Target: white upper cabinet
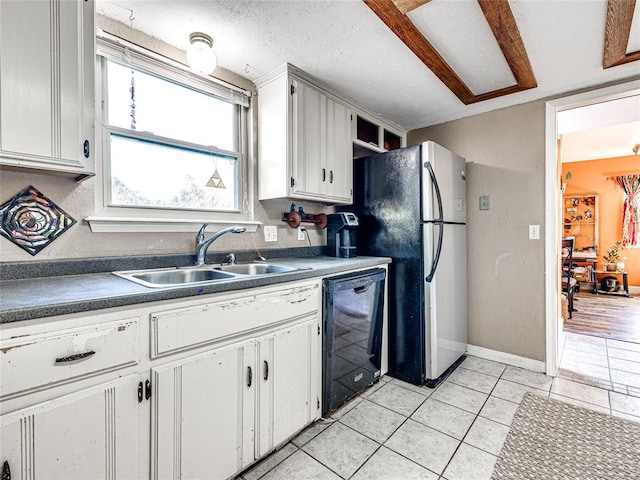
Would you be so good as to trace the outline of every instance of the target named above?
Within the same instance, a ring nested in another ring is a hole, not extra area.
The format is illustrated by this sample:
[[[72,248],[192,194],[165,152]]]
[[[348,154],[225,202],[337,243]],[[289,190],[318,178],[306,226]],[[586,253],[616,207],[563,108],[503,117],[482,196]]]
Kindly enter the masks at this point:
[[[94,0],[75,1],[55,0],[36,1],[4,1],[0,3],[0,43],[2,47],[0,54],[0,167],[14,168],[55,173],[74,177],[79,180],[93,175],[94,131]]]
[[[258,81],[258,110],[259,140],[258,158],[259,178],[259,200],[278,198],[291,198],[317,201],[329,204],[352,204],[352,169],[351,108],[326,89],[322,88],[309,77],[291,65],[286,65]]]

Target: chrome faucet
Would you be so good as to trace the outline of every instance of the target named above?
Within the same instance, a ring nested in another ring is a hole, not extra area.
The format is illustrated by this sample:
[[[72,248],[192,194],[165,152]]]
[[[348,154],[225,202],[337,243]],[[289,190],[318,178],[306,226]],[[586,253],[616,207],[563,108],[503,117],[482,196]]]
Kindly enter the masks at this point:
[[[233,226],[220,230],[206,240],[204,238],[205,228],[214,222],[205,222],[201,227],[196,237],[196,265],[201,266],[205,264],[205,258],[206,252],[211,243],[226,233],[242,233],[246,231],[246,228],[241,226]]]

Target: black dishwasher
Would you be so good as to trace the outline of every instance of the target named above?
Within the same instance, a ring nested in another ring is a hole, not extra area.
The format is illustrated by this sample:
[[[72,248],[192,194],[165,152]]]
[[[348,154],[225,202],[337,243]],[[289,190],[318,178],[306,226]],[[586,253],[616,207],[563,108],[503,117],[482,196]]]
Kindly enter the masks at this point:
[[[359,392],[379,379],[380,375],[383,325],[384,289],[386,274],[384,269],[379,268],[330,278],[323,280],[323,323],[324,327],[323,346],[323,416],[336,409]]]

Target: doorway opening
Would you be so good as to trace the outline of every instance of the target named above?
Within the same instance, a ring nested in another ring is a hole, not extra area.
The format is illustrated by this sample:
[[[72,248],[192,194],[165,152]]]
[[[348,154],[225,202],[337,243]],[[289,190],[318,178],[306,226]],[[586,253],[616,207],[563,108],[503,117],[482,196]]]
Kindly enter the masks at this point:
[[[640,324],[640,298],[615,298],[592,292],[600,289],[603,276],[596,273],[605,267],[599,267],[597,257],[609,245],[598,241],[599,230],[587,225],[584,212],[578,211],[582,202],[587,202],[591,215],[598,212],[591,203],[597,192],[591,187],[579,185],[584,191],[569,190],[567,184],[577,166],[564,170],[559,151],[561,144],[559,140],[559,113],[572,111],[579,112],[583,107],[614,102],[640,96],[640,81],[633,81],[551,101],[546,103],[546,193],[545,282],[546,304],[546,366],[548,375],[562,374],[586,383],[611,389],[628,389],[627,393],[640,394],[640,341],[638,332],[627,331],[628,339],[622,326],[615,335],[607,334],[611,329],[605,325],[615,311],[619,312],[631,323],[636,316],[635,326]],[[576,234],[581,241],[579,250],[587,261],[581,264],[590,268],[581,271],[583,276],[579,291],[574,296],[576,312],[572,312],[572,321],[564,328],[560,291],[561,237]],[[623,300],[632,300],[626,307],[619,302]],[[563,205],[568,201],[579,205]],[[630,137],[623,146],[629,147]],[[567,189],[572,195],[563,195]],[[631,305],[631,310],[623,310]]]

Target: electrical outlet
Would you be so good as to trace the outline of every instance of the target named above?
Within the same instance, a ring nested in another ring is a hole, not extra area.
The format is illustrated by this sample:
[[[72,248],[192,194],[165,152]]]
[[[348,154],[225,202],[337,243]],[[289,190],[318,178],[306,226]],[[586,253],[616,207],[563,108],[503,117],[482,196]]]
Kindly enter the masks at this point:
[[[306,238],[306,237],[305,233],[306,229],[302,227],[298,227],[298,240],[305,240]]]
[[[275,226],[264,226],[264,238],[265,242],[276,242],[277,240],[277,227]]]
[[[540,239],[540,225],[529,225],[529,239]]]

